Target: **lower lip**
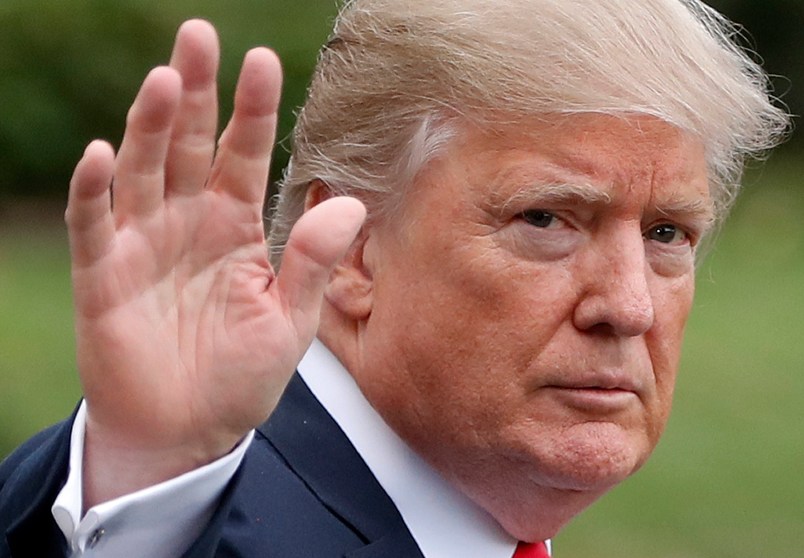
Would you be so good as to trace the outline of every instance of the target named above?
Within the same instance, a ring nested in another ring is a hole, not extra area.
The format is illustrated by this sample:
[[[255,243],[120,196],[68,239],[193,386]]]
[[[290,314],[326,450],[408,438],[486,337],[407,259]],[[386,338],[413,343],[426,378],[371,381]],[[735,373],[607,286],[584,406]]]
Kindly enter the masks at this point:
[[[635,392],[621,389],[583,388],[569,388],[552,386],[547,388],[565,405],[584,412],[599,414],[607,414],[621,411],[632,405],[638,398]]]

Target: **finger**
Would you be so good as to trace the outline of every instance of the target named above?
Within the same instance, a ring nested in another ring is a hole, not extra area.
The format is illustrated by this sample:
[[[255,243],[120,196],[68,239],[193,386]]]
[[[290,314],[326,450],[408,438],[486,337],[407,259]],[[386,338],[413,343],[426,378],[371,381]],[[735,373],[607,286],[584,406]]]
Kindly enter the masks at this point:
[[[179,72],[182,78],[182,92],[167,158],[165,184],[169,194],[192,194],[203,190],[209,173],[214,153],[218,114],[216,77],[219,61],[219,47],[217,35],[213,26],[204,20],[192,20],[186,22],[180,27],[171,59],[170,66]]]
[[[146,78],[128,114],[125,134],[117,157],[113,189],[115,218],[119,224],[128,218],[149,215],[162,206],[164,193],[164,169],[173,120],[177,110],[181,87],[181,78],[175,70],[165,67],[159,67],[151,71]]]
[[[255,206],[260,215],[266,190],[270,160],[274,139],[281,85],[281,67],[278,59],[273,52],[265,48],[256,48],[246,54],[236,90],[233,116],[221,137],[210,184],[213,189],[226,193]]]
[[[76,166],[70,185],[68,203],[65,219],[68,229],[71,253],[74,266],[82,267],[90,265],[102,257],[112,246],[115,230],[111,207],[111,197],[110,190],[114,166],[114,151],[108,143],[101,141],[94,141],[88,145],[82,157]]]
[[[316,205],[301,217],[292,230],[284,251],[281,268],[274,284],[284,307],[299,327],[304,325],[299,320],[318,319],[324,291],[332,269],[342,258],[355,238],[365,220],[366,210],[362,203],[351,197],[336,197]]]

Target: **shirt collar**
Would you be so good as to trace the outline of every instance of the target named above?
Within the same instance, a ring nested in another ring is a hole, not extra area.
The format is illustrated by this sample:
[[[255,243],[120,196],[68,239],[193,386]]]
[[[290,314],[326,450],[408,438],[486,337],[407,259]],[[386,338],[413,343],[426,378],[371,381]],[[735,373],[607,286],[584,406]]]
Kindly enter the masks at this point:
[[[367,401],[352,377],[339,361],[317,338],[298,366],[299,373],[312,392],[344,432],[396,506],[412,535],[426,558],[512,558],[517,542],[505,532],[491,516],[445,480],[399,438]]]

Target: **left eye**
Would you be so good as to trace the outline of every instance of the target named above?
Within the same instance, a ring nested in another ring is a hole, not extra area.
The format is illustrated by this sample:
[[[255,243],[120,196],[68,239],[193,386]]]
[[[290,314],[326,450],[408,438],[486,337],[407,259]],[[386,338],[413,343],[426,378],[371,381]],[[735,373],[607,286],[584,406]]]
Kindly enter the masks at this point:
[[[548,211],[540,210],[526,210],[520,214],[521,218],[530,225],[541,228],[547,228],[554,224],[556,220],[556,216]]]
[[[653,226],[646,231],[645,235],[647,239],[667,244],[675,244],[685,242],[688,238],[686,232],[674,225],[670,224],[661,224]]]

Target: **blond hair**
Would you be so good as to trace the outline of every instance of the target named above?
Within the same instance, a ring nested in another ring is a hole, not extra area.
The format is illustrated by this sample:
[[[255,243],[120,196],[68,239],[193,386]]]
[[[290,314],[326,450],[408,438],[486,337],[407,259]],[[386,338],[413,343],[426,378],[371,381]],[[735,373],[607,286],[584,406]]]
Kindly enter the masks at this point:
[[[292,226],[303,212],[307,186],[319,179],[336,193],[356,196],[367,204],[371,219],[393,211],[400,196],[427,162],[453,137],[455,117],[490,123],[536,115],[585,113],[652,115],[696,136],[705,144],[717,215],[722,221],[736,196],[746,158],[759,156],[778,142],[789,126],[787,114],[772,102],[767,74],[735,43],[736,28],[717,12],[697,0],[350,0],[343,7],[327,44],[323,47],[309,93],[294,130],[291,160],[277,196],[269,240],[276,266]]]

